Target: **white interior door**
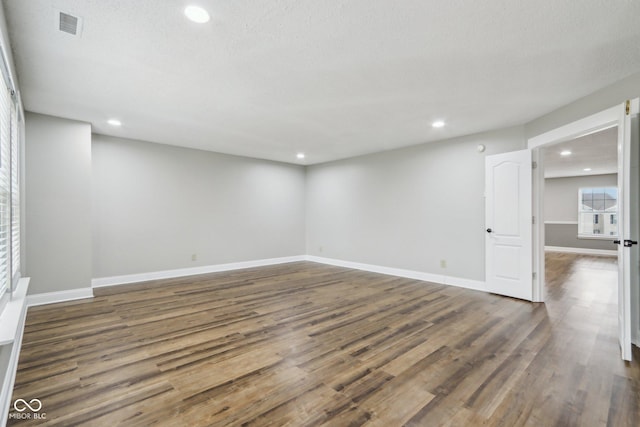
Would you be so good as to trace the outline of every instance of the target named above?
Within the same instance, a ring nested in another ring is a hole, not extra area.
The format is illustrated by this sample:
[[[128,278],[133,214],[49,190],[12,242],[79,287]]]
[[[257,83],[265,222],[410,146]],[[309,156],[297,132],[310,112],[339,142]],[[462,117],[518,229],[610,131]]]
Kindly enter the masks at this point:
[[[632,317],[638,318],[637,314],[632,316],[632,284],[634,289],[634,297],[637,298],[638,276],[638,251],[637,247],[638,237],[638,185],[637,181],[638,159],[638,134],[637,130],[638,122],[638,99],[622,104],[620,124],[618,135],[618,183],[619,195],[618,199],[619,233],[620,238],[618,248],[618,312],[619,338],[622,358],[627,361],[632,359],[631,343],[632,327],[638,328],[638,325],[632,325]]]
[[[489,292],[532,301],[532,288],[532,171],[531,150],[518,151],[489,156],[485,157],[486,262],[486,285]]]

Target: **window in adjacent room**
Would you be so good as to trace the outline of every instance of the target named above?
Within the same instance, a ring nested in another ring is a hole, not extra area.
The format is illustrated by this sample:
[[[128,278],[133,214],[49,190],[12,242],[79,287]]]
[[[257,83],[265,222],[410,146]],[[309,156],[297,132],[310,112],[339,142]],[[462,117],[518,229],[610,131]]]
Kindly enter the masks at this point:
[[[578,231],[579,237],[601,237],[605,238],[616,237],[618,233],[617,221],[618,209],[618,192],[617,187],[599,187],[597,188],[580,188],[578,196]]]

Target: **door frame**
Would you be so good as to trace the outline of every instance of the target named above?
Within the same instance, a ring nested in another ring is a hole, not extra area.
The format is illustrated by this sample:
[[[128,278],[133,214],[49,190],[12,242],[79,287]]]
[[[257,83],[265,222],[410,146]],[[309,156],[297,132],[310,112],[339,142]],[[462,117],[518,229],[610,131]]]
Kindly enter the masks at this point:
[[[528,139],[527,146],[532,152],[532,158],[536,166],[533,170],[532,204],[534,213],[535,221],[533,229],[533,269],[535,273],[533,283],[533,302],[545,302],[545,279],[544,244],[545,240],[544,221],[544,168],[543,159],[540,148],[573,139],[615,126],[622,130],[626,114],[624,104],[622,103],[581,119]],[[640,309],[640,302],[628,300],[623,301],[631,313],[638,313]],[[640,100],[636,98],[631,100],[630,107],[630,114],[638,114],[640,107]],[[632,327],[631,334],[633,344],[640,345],[640,336],[640,332],[636,332],[637,325],[628,325]],[[631,173],[626,169],[623,173]],[[617,138],[620,140],[620,133]]]
[[[528,139],[527,146],[532,152],[532,157],[536,166],[533,170],[532,193],[533,213],[535,220],[533,231],[533,270],[535,274],[533,281],[533,302],[545,302],[545,281],[544,244],[545,240],[544,219],[544,166],[541,148],[587,135],[619,124],[620,116],[620,104],[610,108]]]

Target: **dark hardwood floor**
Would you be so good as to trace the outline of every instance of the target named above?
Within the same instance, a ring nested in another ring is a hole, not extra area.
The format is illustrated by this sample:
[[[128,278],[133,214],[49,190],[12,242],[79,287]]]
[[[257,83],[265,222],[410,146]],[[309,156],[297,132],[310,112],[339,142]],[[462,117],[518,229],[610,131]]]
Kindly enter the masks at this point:
[[[547,262],[549,287],[547,304],[536,304],[458,288],[305,262],[101,289],[96,290],[96,299],[33,308],[29,310],[13,399],[40,398],[47,421],[9,421],[9,426],[47,423],[51,425],[132,426],[279,425],[386,426],[573,426],[640,426],[640,354],[635,348],[633,364],[620,361],[617,337],[615,259],[550,253]]]

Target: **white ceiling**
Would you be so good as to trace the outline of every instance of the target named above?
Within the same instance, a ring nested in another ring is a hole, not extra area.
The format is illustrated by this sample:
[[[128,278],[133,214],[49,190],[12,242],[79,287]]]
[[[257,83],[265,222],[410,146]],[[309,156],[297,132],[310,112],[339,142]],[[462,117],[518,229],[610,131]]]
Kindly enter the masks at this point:
[[[543,149],[544,159],[544,172],[545,178],[607,174],[617,174],[617,126],[608,129],[548,147]],[[559,153],[566,150],[572,153],[567,156],[563,156]],[[584,171],[585,167],[592,170]]]
[[[311,164],[524,123],[640,70],[640,0],[540,0],[534,1],[478,0],[261,0],[243,1],[193,0],[210,11],[212,21],[199,25],[188,21],[182,13],[189,0],[4,0],[12,47],[26,110],[90,122],[98,133],[295,163],[298,150],[308,155],[302,163]],[[83,18],[82,37],[74,37],[56,30],[54,8]],[[121,128],[110,127],[105,121],[114,116],[124,122]],[[447,126],[439,130],[429,126],[435,119],[445,119]]]

